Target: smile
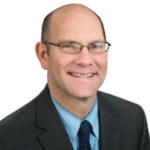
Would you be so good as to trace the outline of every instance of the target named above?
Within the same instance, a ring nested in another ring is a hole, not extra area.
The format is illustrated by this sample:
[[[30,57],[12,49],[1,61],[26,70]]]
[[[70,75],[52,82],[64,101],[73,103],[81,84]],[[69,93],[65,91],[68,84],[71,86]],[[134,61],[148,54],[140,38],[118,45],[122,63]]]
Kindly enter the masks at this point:
[[[96,73],[87,74],[83,74],[85,75],[81,74],[73,73],[68,73],[72,76],[77,77],[87,78],[85,77],[91,77]]]

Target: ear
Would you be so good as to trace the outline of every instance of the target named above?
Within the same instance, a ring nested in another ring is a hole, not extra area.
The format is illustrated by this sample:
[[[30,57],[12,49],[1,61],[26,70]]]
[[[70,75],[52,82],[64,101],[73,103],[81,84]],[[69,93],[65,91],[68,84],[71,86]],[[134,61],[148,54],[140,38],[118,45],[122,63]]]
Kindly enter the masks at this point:
[[[36,43],[35,50],[36,54],[41,65],[43,69],[48,70],[48,58],[46,46],[41,42],[37,42],[39,43]]]

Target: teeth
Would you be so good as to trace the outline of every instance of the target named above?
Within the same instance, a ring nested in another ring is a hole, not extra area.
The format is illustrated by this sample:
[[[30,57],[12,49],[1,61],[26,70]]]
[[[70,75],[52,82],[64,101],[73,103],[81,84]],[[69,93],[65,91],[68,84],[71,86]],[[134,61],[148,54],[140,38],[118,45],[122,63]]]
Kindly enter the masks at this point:
[[[94,74],[89,74],[83,75],[75,73],[77,74],[75,74],[69,73],[73,76],[78,77],[84,77],[84,78],[86,77],[90,77]]]

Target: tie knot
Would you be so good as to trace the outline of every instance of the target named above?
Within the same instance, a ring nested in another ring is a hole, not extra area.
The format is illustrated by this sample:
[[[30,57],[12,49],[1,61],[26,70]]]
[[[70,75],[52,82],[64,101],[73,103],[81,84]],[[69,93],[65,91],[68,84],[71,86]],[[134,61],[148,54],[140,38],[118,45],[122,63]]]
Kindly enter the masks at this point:
[[[82,122],[80,128],[81,132],[84,134],[90,134],[91,128],[91,124],[87,121],[86,120]]]

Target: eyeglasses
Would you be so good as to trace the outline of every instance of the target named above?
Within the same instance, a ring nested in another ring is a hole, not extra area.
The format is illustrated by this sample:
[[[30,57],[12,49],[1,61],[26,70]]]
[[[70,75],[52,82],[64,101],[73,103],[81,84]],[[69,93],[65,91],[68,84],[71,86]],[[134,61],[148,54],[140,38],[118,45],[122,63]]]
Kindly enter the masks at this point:
[[[82,49],[83,47],[87,47],[90,52],[95,53],[102,53],[106,52],[109,48],[110,45],[111,47],[111,44],[107,42],[101,43],[103,42],[98,42],[92,43],[87,46],[83,46],[77,43],[68,43],[56,44],[44,41],[43,43],[48,44],[55,45],[53,46],[58,46],[61,52],[70,54],[79,53]]]

